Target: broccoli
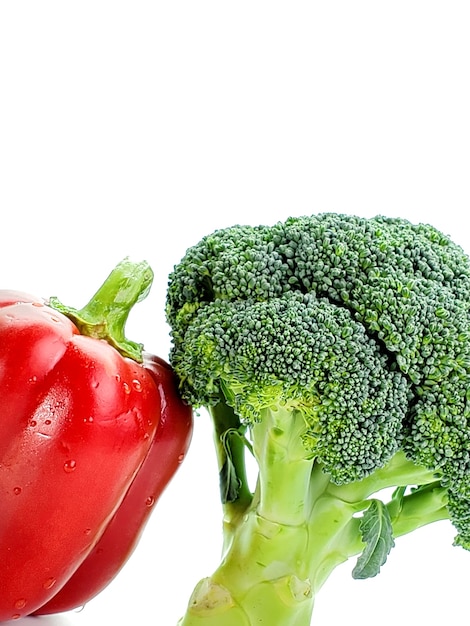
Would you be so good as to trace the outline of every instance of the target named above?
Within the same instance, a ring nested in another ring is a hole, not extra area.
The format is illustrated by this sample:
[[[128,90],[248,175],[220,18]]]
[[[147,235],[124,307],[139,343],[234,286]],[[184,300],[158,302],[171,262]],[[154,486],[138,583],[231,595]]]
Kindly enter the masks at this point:
[[[220,567],[196,586],[180,626],[309,626],[315,597],[336,566],[355,556],[352,577],[362,579],[378,575],[398,537],[433,522],[449,519],[456,529],[455,544],[470,550],[470,259],[459,246],[432,226],[381,216],[367,218],[333,213],[293,218],[270,226],[235,226],[215,231],[188,250],[169,276],[166,311],[172,339],[170,360],[180,380],[181,395],[197,409],[206,408],[213,421],[223,510],[223,552]],[[259,470],[252,490],[246,468],[247,455],[254,455]]]

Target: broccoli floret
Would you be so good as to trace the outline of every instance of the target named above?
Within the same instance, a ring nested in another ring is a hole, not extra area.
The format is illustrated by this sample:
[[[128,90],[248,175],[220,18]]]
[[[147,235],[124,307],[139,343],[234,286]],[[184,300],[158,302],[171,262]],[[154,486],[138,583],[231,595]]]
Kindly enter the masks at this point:
[[[188,375],[185,381],[187,400],[196,405],[218,403],[221,398],[232,407],[243,422],[253,424],[261,419],[262,411],[273,406],[287,406],[301,412],[305,421],[304,441],[306,454],[315,456],[335,482],[342,483],[360,479],[387,462],[399,448],[403,422],[407,406],[408,386],[406,378],[399,372],[390,370],[387,357],[346,309],[332,305],[327,299],[297,292],[288,292],[283,296],[264,301],[215,301],[199,308],[185,335],[185,344],[190,350],[174,353],[174,363],[177,370]]]
[[[310,624],[314,596],[336,566],[353,555],[360,555],[353,573],[355,579],[377,575],[397,537],[436,520],[451,520],[458,532],[454,543],[470,549],[470,391],[470,259],[462,249],[434,227],[380,216],[370,219],[332,213],[290,219],[272,226],[236,226],[213,232],[189,250],[170,276],[166,311],[172,334],[171,362],[180,378],[182,396],[195,407],[207,407],[214,421],[224,514],[224,559],[216,572],[197,587],[182,625],[207,624],[250,626],[260,623],[283,626]],[[245,451],[252,451],[260,470],[254,494],[249,491],[244,462]],[[385,488],[396,488],[392,496],[383,497]]]

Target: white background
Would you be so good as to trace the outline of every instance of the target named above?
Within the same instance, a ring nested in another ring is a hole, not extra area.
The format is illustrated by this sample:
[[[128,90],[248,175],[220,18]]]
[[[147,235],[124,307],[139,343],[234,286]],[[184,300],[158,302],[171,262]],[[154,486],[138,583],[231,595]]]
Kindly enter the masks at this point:
[[[213,1],[12,1],[0,1],[0,287],[19,289],[45,297],[55,295],[72,306],[81,306],[123,256],[148,260],[156,274],[151,296],[134,310],[128,325],[128,336],[145,344],[146,349],[166,357],[170,346],[164,312],[167,276],[186,248],[217,228],[239,223],[272,223],[285,217],[332,210],[369,216],[379,213],[433,223],[470,251],[468,228],[470,145],[470,20],[467,2],[404,1],[236,2]],[[177,476],[158,504],[137,551],[112,585],[82,611],[62,616],[20,620],[21,626],[99,626],[106,624],[175,626],[196,581],[216,567],[220,545],[220,513],[217,501],[217,480],[209,425],[204,414],[197,419],[192,449]],[[382,626],[458,622],[468,611],[469,554],[452,546],[453,529],[442,522],[399,541],[380,577],[362,582],[351,580],[349,563],[329,580],[318,598],[314,625],[357,624],[379,619]]]

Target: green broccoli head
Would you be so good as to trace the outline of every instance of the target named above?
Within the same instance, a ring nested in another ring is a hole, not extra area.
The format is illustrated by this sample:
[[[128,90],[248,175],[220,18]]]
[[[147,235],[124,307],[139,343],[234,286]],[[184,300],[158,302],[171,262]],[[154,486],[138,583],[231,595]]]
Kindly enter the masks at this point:
[[[337,483],[358,480],[389,460],[401,444],[403,421],[407,405],[408,385],[405,376],[389,367],[388,358],[347,310],[311,293],[288,292],[282,296],[263,301],[243,300],[237,301],[219,300],[200,306],[186,330],[183,351],[175,350],[173,354],[174,365],[182,377],[186,398],[194,405],[208,405],[219,402],[222,397],[245,422],[253,423],[259,420],[264,409],[274,406],[286,406],[302,412],[306,423],[304,438],[305,456],[316,456]]]
[[[170,276],[167,310],[173,341],[171,361],[180,378],[183,396],[195,406],[211,406],[223,400],[247,423],[257,423],[265,407],[287,406],[303,415],[306,427],[302,437],[306,455],[317,459],[337,484],[360,480],[386,464],[397,451],[403,451],[410,461],[433,471],[449,489],[449,509],[459,533],[456,543],[470,547],[469,497],[470,451],[469,397],[470,379],[470,260],[461,248],[430,225],[414,225],[403,219],[379,217],[369,219],[333,213],[291,219],[271,226],[237,226],[213,232],[189,250]]]

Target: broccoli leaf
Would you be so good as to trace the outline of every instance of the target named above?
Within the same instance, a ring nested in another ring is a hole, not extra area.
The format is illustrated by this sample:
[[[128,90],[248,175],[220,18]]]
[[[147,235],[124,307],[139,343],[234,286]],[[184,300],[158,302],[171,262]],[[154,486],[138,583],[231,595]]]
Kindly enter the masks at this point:
[[[233,460],[232,448],[231,448],[229,440],[231,436],[241,437],[240,433],[235,429],[231,428],[225,431],[220,438],[226,455],[225,460],[219,472],[219,481],[221,500],[223,504],[234,502],[238,499],[242,483],[237,473],[236,465]]]
[[[381,567],[386,561],[389,553],[394,545],[393,531],[390,516],[387,508],[380,500],[374,499],[368,508],[364,513],[361,521],[360,528],[363,542],[366,544],[364,550],[358,559],[355,567],[352,573],[353,579],[364,579],[376,576],[379,572]]]

